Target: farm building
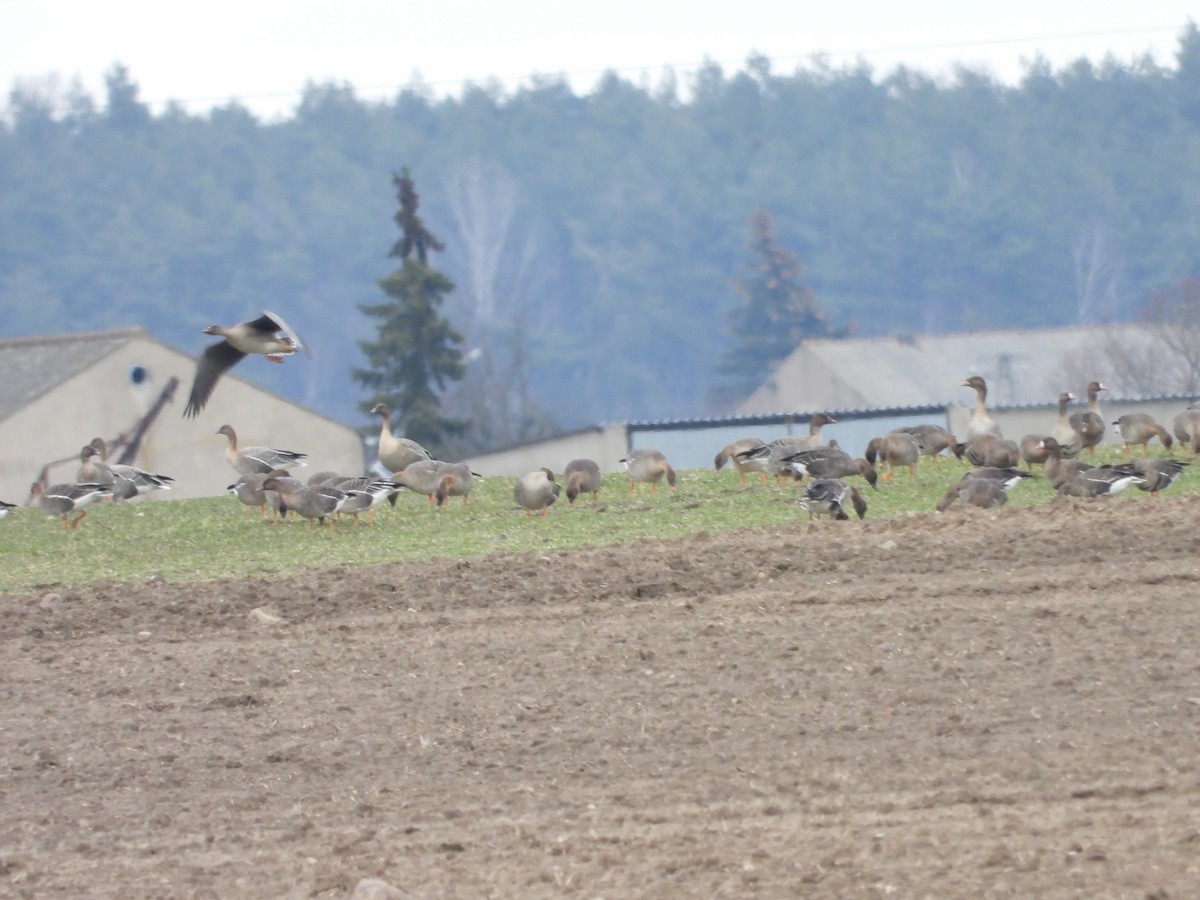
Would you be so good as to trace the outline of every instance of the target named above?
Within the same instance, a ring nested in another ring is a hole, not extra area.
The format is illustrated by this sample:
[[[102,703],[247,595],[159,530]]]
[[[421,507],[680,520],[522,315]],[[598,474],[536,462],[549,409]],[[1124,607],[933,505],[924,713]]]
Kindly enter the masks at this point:
[[[1089,327],[863,339],[806,341],[777,367],[770,377],[727,417],[613,424],[578,431],[475,457],[471,464],[481,473],[517,476],[544,464],[558,471],[574,456],[593,457],[606,472],[619,470],[619,459],[633,449],[652,447],[662,450],[677,469],[710,467],[718,450],[741,437],[756,436],[766,441],[788,434],[807,433],[807,423],[819,410],[830,413],[839,421],[822,429],[822,437],[860,455],[871,438],[897,427],[930,421],[963,435],[976,395],[961,382],[974,373],[987,379],[989,411],[1008,437],[1051,432],[1056,421],[1058,393],[1066,389],[1079,396],[1071,411],[1083,408],[1088,380],[1100,379],[1111,389],[1100,396],[1103,414],[1109,422],[1128,412],[1148,412],[1169,430],[1174,416],[1188,406],[1190,398],[1147,389],[1144,379],[1135,381],[1112,370],[1119,369],[1106,354],[1115,343],[1142,357],[1154,339],[1143,330],[1128,326],[1120,328]],[[1111,431],[1105,442],[1120,442]]]
[[[109,442],[112,462],[131,441],[136,445],[136,456],[122,461],[175,478],[174,489],[163,497],[180,498],[221,495],[237,475],[223,456],[228,440],[215,432],[223,424],[233,425],[243,445],[266,444],[309,454],[311,471],[327,468],[354,474],[364,469],[362,442],[354,430],[254,386],[231,373],[223,376],[206,408],[194,420],[181,417],[195,364],[194,358],[156,340],[139,327],[108,331],[0,340],[0,499],[24,504],[33,481],[43,476],[50,483],[75,480],[81,447],[97,436]],[[261,361],[252,359],[242,364],[247,367]],[[285,363],[303,366],[303,359]]]

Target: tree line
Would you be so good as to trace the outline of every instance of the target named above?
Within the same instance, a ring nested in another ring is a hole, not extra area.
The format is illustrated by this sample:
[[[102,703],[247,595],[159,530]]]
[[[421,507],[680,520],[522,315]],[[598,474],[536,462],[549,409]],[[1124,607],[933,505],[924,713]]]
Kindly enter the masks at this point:
[[[449,381],[439,396],[446,417],[467,423],[459,449],[480,449],[596,422],[719,415],[773,363],[782,330],[747,307],[754,271],[770,252],[791,273],[786,300],[827,334],[871,335],[1127,321],[1170,287],[1200,274],[1200,34],[1189,24],[1170,67],[1149,60],[1080,62],[1056,70],[1036,59],[1011,87],[966,68],[944,82],[904,68],[881,74],[860,63],[838,68],[816,61],[784,74],[756,56],[734,73],[707,64],[687,83],[634,84],[612,73],[584,96],[552,77],[511,92],[485,83],[441,99],[416,82],[385,102],[363,102],[344,84],[311,84],[290,118],[263,123],[235,102],[198,116],[174,105],[155,115],[141,100],[133,73],[115,65],[103,98],[33,83],[13,87],[0,128],[0,329],[5,336],[141,325],[166,342],[196,353],[205,324],[240,321],[262,307],[279,310],[314,346],[307,365],[254,373],[261,384],[343,421],[365,424],[364,343],[375,339],[377,324],[362,308],[378,302],[395,241],[393,177],[406,169],[420,188],[422,218],[445,245],[436,265],[453,286],[440,310],[462,341],[462,378]]]

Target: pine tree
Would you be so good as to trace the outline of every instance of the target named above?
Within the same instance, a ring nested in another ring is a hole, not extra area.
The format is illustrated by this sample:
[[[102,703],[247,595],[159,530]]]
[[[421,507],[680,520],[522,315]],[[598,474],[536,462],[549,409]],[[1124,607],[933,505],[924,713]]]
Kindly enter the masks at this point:
[[[402,260],[401,267],[379,281],[379,286],[391,300],[377,304],[360,304],[360,310],[377,321],[378,340],[359,342],[370,368],[353,370],[354,379],[374,392],[362,405],[365,412],[381,401],[389,405],[393,415],[393,427],[401,427],[406,435],[436,454],[447,439],[461,433],[467,423],[441,415],[438,398],[450,381],[460,380],[465,373],[460,336],[438,312],[444,297],[455,289],[452,280],[428,264],[429,251],[441,251],[444,245],[427,229],[418,215],[419,198],[407,168],[392,178],[400,208],[394,218],[402,234],[388,255]]]
[[[722,395],[727,400],[740,400],[757,387],[777,364],[793,352],[804,339],[822,337],[846,337],[851,328],[834,329],[803,279],[805,267],[796,255],[776,244],[773,216],[765,210],[758,210],[750,219],[749,265],[750,274],[734,282],[743,302],[729,314],[729,330],[733,344],[723,357],[719,370],[727,379]]]

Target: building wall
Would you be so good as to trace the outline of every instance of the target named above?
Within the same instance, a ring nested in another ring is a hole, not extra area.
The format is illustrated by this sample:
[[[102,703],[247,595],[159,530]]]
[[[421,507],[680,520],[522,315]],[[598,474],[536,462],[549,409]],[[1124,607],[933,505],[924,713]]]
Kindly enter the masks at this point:
[[[614,424],[588,429],[487,454],[482,454],[467,460],[475,472],[486,477],[499,476],[520,477],[541,467],[551,468],[557,475],[561,474],[567,463],[576,458],[589,458],[597,462],[602,472],[607,473],[620,470],[619,462],[630,450],[625,424]]]
[[[24,504],[31,484],[47,463],[66,459],[49,468],[50,482],[75,480],[81,447],[96,436],[109,440],[133,428],[173,375],[180,381],[172,402],[165,407],[147,434],[134,465],[176,478],[172,491],[157,494],[155,498],[172,499],[220,495],[237,476],[223,455],[227,440],[214,432],[227,422],[236,428],[243,444],[266,444],[311,454],[310,473],[324,467],[351,474],[363,471],[364,463],[360,438],[351,428],[322,417],[228,375],[221,379],[207,409],[194,421],[181,418],[195,365],[191,358],[153,340],[132,340],[88,370],[56,387],[0,423],[0,499]],[[150,374],[144,389],[131,384],[129,372],[138,365]],[[248,359],[243,366],[261,361]]]

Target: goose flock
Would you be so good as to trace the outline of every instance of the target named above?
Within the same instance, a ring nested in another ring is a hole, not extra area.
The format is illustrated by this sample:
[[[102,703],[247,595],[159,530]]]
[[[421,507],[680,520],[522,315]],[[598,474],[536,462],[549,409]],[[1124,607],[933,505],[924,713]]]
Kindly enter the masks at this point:
[[[1111,423],[1129,459],[1116,463],[1093,462],[1107,429],[1098,394],[1109,389],[1097,380],[1088,385],[1086,410],[1070,412],[1075,395],[1065,391],[1058,396],[1057,416],[1050,431],[1008,439],[988,412],[986,380],[974,375],[961,382],[976,393],[963,441],[937,423],[899,427],[870,440],[860,458],[822,436],[822,427],[838,422],[830,413],[819,412],[810,419],[808,434],[767,440],[745,436],[721,449],[713,461],[717,471],[730,463],[743,484],[756,475],[763,488],[771,482],[804,484],[798,502],[811,518],[827,516],[837,520],[866,517],[868,503],[856,480],[875,492],[903,469],[912,478],[922,457],[928,457],[934,467],[945,453],[970,466],[934,506],[941,513],[957,503],[991,510],[1006,504],[1010,488],[1032,478],[1042,478],[1061,496],[1092,498],[1115,494],[1134,486],[1153,495],[1169,487],[1190,465],[1184,460],[1149,453],[1149,443],[1156,440],[1169,452],[1176,441],[1191,455],[1200,454],[1200,408],[1188,408],[1175,417],[1171,432],[1146,413],[1126,413]],[[405,490],[425,496],[430,507],[443,508],[456,496],[467,506],[476,475],[467,464],[439,461],[417,442],[393,434],[390,409],[381,402],[370,411],[381,419],[377,455],[388,477],[321,471],[302,481],[293,473],[310,465],[307,453],[261,445],[241,445],[235,428],[225,423],[216,432],[227,440],[223,455],[238,477],[226,490],[246,508],[277,523],[292,515],[329,529],[342,516],[374,523],[374,509]],[[98,501],[124,502],[173,487],[173,477],[107,461],[107,442],[97,437],[81,448],[75,482],[32,485],[28,504],[60,519],[65,530],[75,529]],[[302,346],[277,315],[265,313],[257,319],[229,328],[210,326],[205,332],[223,337],[202,354],[186,415],[195,415],[208,399],[221,373],[252,352],[279,361]],[[512,500],[528,517],[545,516],[564,490],[570,506],[587,493],[596,501],[604,479],[598,462],[582,457],[566,464],[559,482],[553,469],[542,466],[515,480]],[[632,496],[642,484],[654,495],[661,483],[675,490],[678,474],[660,450],[641,448],[619,460]],[[9,515],[16,505],[0,501],[0,519]]]

